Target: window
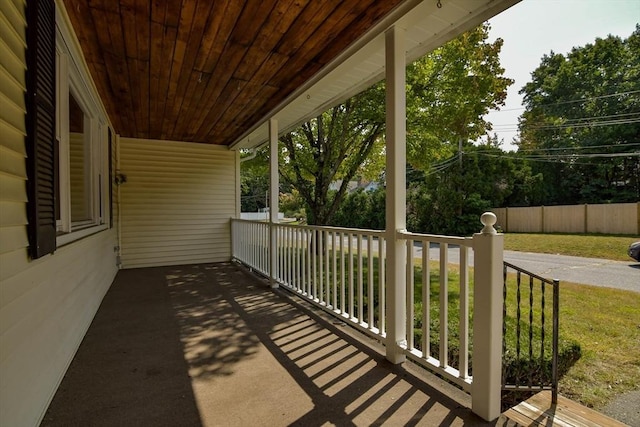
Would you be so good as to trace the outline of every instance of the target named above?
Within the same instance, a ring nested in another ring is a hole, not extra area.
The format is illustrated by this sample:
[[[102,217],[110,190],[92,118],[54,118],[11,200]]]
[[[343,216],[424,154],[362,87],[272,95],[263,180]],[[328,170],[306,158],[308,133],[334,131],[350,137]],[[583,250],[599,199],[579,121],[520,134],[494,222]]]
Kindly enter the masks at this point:
[[[55,4],[53,0],[36,0],[27,2],[28,29],[27,34],[27,166],[29,253],[35,259],[52,252],[59,246],[106,228],[103,197],[108,194],[109,184],[103,177],[108,165],[107,122],[91,89],[89,74],[80,66],[82,57],[72,41],[73,36],[64,22],[56,22]]]
[[[102,187],[104,183],[103,177],[106,170],[107,150],[106,135],[107,127],[101,119],[97,105],[87,88],[86,81],[69,51],[63,37],[59,32],[57,42],[57,77],[56,81],[58,97],[56,113],[57,117],[58,161],[58,189],[56,225],[59,243],[65,243],[94,231],[94,227],[105,224],[102,198],[106,191]]]

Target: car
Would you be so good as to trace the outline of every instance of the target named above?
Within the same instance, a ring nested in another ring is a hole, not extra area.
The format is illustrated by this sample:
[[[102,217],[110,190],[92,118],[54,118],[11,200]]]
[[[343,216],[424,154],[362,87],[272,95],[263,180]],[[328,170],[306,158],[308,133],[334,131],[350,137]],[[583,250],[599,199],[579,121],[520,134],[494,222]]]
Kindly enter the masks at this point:
[[[628,254],[629,256],[637,261],[640,261],[640,241],[633,243],[629,246],[628,250]]]

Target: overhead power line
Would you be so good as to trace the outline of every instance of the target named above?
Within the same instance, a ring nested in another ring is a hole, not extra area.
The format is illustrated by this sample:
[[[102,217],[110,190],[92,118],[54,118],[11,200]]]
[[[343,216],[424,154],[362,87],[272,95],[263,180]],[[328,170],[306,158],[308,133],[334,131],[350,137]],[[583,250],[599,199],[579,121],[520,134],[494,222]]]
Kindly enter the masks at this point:
[[[534,160],[539,159],[567,159],[590,158],[605,158],[628,157],[640,157],[640,150],[635,152],[617,153],[573,153],[569,154],[527,155],[521,155],[517,156],[518,159]],[[479,152],[478,154],[483,156],[500,158],[501,157],[508,156],[515,157],[512,153],[506,153],[503,155],[494,154],[483,152]]]
[[[609,148],[627,148],[631,147],[640,146],[640,142],[629,142],[631,143],[615,144],[599,145],[587,146],[565,147],[535,148],[537,149],[519,149],[517,153],[530,152],[540,152],[553,151],[584,150],[594,149]]]
[[[573,100],[561,101],[554,103],[544,104],[539,107],[543,108],[573,103],[586,102],[618,96],[638,94],[640,90],[630,91],[620,92],[604,95],[592,97],[582,98]],[[491,112],[507,112],[512,111],[525,110],[527,107],[514,107],[514,108],[495,110]]]

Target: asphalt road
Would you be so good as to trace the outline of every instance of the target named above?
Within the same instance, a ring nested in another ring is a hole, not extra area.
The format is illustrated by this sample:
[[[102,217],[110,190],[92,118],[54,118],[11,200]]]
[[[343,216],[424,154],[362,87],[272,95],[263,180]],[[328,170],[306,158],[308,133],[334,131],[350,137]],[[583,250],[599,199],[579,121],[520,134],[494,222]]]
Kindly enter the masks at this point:
[[[578,257],[554,254],[546,254],[510,251],[504,251],[504,260],[537,275],[550,279],[589,285],[627,290],[640,293],[640,263],[633,261],[630,257],[628,262]],[[449,251],[449,263],[459,264],[459,248],[450,244]],[[432,244],[430,251],[430,260],[438,260],[440,251],[436,244]],[[414,246],[414,257],[421,258],[422,254],[421,244],[416,242]],[[473,250],[469,250],[469,265],[473,265]],[[378,251],[376,238],[374,242],[374,250]],[[353,245],[357,244],[354,238]]]
[[[629,262],[614,261],[561,255],[510,251],[504,251],[504,260],[508,262],[545,278],[590,285],[628,290],[640,293],[640,263],[633,261],[630,257]],[[454,263],[460,262],[458,256],[459,252],[457,248],[449,248],[449,262]],[[434,260],[439,259],[439,249],[435,247],[430,247],[430,258]],[[421,256],[421,249],[416,246],[415,251],[416,257]],[[469,251],[470,265],[473,265],[473,251]]]

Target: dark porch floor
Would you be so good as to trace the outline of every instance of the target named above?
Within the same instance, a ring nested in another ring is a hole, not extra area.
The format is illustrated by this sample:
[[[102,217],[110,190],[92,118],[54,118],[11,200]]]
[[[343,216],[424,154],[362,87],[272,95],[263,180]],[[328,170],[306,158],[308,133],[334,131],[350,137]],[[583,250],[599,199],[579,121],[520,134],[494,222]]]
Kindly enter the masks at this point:
[[[408,363],[401,367],[391,365],[383,358],[379,345],[283,291],[271,291],[265,283],[234,264],[223,263],[119,271],[45,416],[42,425],[78,426],[95,425],[211,426],[428,425],[486,425],[468,409],[469,399],[465,394]]]

